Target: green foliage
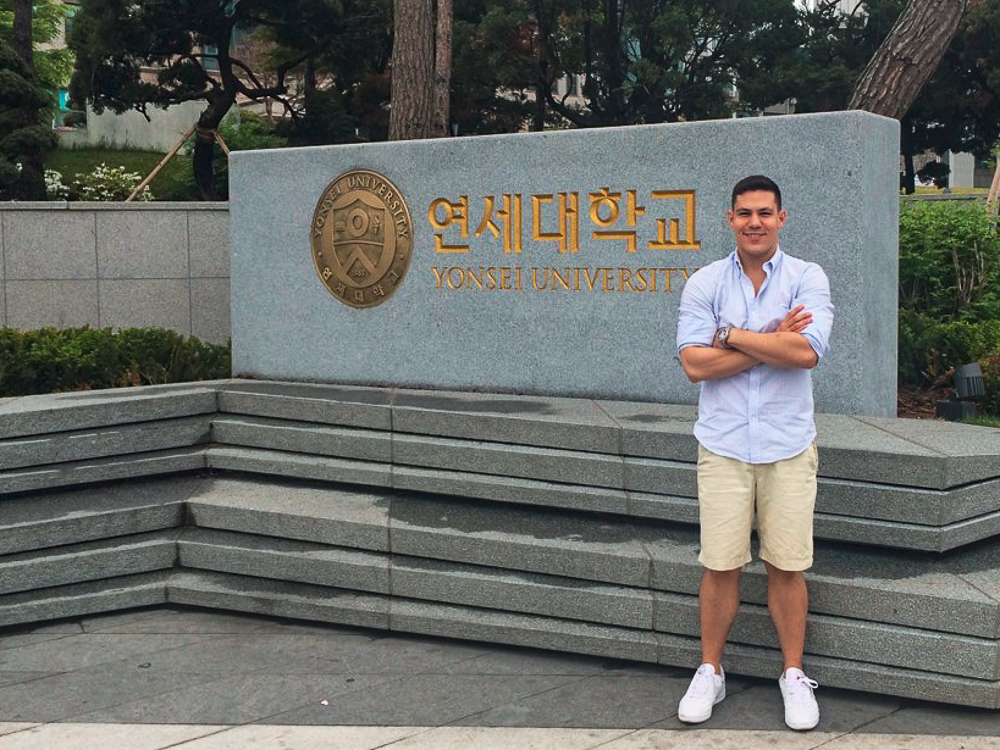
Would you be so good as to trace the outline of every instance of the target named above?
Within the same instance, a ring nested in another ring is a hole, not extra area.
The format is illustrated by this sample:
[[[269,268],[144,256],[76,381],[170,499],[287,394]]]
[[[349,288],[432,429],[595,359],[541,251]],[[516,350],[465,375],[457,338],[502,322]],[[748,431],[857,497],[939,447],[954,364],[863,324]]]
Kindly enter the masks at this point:
[[[70,11],[70,7],[55,0],[34,0],[32,20],[32,39],[35,46],[33,57],[35,75],[44,88],[53,90],[66,85],[72,75],[74,59],[69,48],[59,46],[46,49],[38,49],[38,46],[55,41],[62,31],[64,20]],[[0,0],[0,36],[9,42],[13,39],[13,0]]]
[[[181,382],[230,377],[230,348],[206,343],[174,332],[155,328],[122,330],[78,328],[60,329],[48,328],[23,332],[8,328],[0,328],[0,397],[18,396],[63,391]]]
[[[899,376],[901,381],[909,383],[932,383],[944,378],[952,368],[996,354],[1000,354],[1000,320],[945,320],[919,312],[901,309],[899,323]]]
[[[900,308],[921,312],[940,319],[1000,319],[1000,239],[996,219],[985,211],[982,204],[974,201],[923,201],[904,204],[900,213],[899,250]]]
[[[89,201],[125,201],[142,181],[143,176],[135,172],[129,172],[123,167],[109,167],[102,162],[90,172],[76,174],[73,184],[73,190],[80,200]],[[154,198],[147,184],[135,199],[141,201],[149,201]]]
[[[151,151],[121,150],[105,148],[60,148],[48,153],[46,157],[46,168],[61,173],[64,183],[71,184],[73,176],[92,172],[102,163],[112,167],[123,167],[126,171],[137,173],[144,177],[152,171],[162,159],[165,154]],[[190,156],[181,153],[175,156],[154,178],[149,186],[156,201],[180,201],[199,200],[198,192],[193,183]],[[78,196],[69,196],[75,200]]]
[[[0,111],[0,200],[43,198],[44,194],[44,178],[40,168],[43,153],[55,146],[56,138],[48,125],[43,123],[51,102],[48,93],[32,79],[24,62],[5,39],[0,35],[0,102],[4,103]],[[22,164],[38,164],[38,170],[20,168]]]

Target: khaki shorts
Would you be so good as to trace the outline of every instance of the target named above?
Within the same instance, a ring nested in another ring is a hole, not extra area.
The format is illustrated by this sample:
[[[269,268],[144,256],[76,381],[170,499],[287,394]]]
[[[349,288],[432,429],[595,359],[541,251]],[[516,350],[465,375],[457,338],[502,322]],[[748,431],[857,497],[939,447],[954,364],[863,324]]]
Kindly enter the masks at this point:
[[[698,480],[701,538],[700,563],[708,569],[722,571],[740,568],[751,560],[750,538],[753,519],[756,511],[761,558],[780,570],[801,571],[811,567],[813,556],[813,514],[815,503],[818,459],[816,447],[813,443],[805,451],[791,458],[767,464],[750,464],[715,454],[699,445]]]

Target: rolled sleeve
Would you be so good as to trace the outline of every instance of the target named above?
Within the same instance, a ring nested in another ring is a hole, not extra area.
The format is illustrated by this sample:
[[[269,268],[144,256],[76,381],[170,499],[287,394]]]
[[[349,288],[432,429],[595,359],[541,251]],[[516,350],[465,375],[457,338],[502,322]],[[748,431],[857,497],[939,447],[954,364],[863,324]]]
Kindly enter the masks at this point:
[[[717,327],[717,322],[711,299],[706,292],[704,275],[706,268],[690,276],[683,289],[678,314],[676,348],[678,354],[687,346],[711,346]]]
[[[802,332],[819,358],[823,358],[829,350],[829,342],[834,316],[834,307],[831,299],[828,279],[819,264],[810,263],[803,274],[796,297],[793,301],[792,307],[801,304],[812,314],[812,321]]]

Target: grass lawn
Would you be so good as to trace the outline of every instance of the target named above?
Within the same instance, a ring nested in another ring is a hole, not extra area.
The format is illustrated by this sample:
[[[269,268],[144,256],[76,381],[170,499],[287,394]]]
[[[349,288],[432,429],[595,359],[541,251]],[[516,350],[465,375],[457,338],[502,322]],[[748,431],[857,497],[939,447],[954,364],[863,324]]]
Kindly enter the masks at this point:
[[[166,154],[152,151],[121,150],[98,148],[80,148],[76,149],[57,149],[47,154],[45,167],[60,172],[63,176],[63,182],[69,184],[77,173],[88,173],[103,162],[110,167],[124,166],[126,170],[140,174],[143,178],[151,172]],[[179,153],[162,169],[149,186],[156,200],[199,200],[191,175],[191,158]]]
[[[967,424],[997,428],[1000,428],[1000,417],[985,415],[974,417],[962,421]]]

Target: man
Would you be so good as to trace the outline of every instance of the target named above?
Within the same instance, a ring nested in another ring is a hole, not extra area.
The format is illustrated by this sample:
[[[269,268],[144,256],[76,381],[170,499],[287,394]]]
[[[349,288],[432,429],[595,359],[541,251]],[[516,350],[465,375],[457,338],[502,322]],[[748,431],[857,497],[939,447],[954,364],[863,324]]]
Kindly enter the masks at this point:
[[[736,240],[736,251],[692,274],[683,291],[678,322],[677,346],[682,367],[691,381],[700,383],[699,416],[693,432],[699,441],[698,479],[701,537],[700,563],[706,568],[699,592],[702,662],[679,706],[678,718],[687,723],[699,723],[710,718],[713,706],[725,697],[725,677],[721,662],[723,649],[740,603],[741,567],[750,561],[751,524],[756,511],[760,552],[768,577],[768,606],[782,650],[784,666],[779,682],[788,727],[804,731],[817,725],[820,713],[812,690],[818,685],[803,673],[803,654],[808,594],[802,572],[812,565],[812,519],[815,500],[817,461],[811,380],[811,371],[826,352],[834,313],[827,279],[820,266],[788,256],[778,246],[779,232],[787,219],[777,184],[760,175],[744,178],[734,187],[728,219]]]

